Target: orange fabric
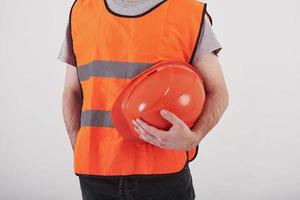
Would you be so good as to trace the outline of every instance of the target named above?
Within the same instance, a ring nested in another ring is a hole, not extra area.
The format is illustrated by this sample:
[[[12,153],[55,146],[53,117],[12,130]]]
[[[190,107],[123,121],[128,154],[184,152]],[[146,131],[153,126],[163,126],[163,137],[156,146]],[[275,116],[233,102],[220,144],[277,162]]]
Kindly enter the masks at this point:
[[[150,12],[142,16],[129,18],[114,15],[107,10],[103,0],[76,0],[73,5],[70,15],[72,42],[78,70],[82,69],[94,61],[104,61],[153,64],[161,60],[179,60],[185,62],[189,62],[192,56],[198,39],[203,18],[205,12],[206,4],[193,0],[167,0]],[[158,174],[175,173],[183,169],[184,165],[195,156],[195,148],[191,152],[161,149],[145,142],[134,144],[123,139],[114,127],[82,126],[79,130],[74,152],[74,171],[78,174],[101,175],[109,176],[116,175],[151,174]],[[119,92],[133,78],[107,77],[92,75],[86,80],[80,80],[83,93],[83,104],[82,111],[93,110],[101,110],[110,111],[113,103]]]
[[[139,174],[149,174],[149,172],[162,173],[166,173],[166,168],[167,170],[171,164],[172,170],[179,171],[183,167],[186,161],[186,154],[179,151],[167,151],[155,147],[147,143],[138,143],[134,145],[129,141],[123,140],[119,135],[116,129],[104,127],[82,127],[79,132],[78,138],[75,147],[75,159],[76,173],[81,174],[112,175],[120,174],[118,175]],[[134,165],[130,165],[130,163],[134,163]],[[102,158],[98,156],[103,155]],[[161,159],[166,158],[168,159]]]
[[[96,77],[91,77],[89,80],[85,81],[81,81],[83,87],[83,91],[86,91],[86,97],[85,95],[86,100],[84,102],[82,111],[89,110],[111,110],[112,106],[113,103],[115,98],[120,91],[123,85],[124,86],[130,80],[126,79],[118,78]],[[107,87],[102,87],[105,86]]]

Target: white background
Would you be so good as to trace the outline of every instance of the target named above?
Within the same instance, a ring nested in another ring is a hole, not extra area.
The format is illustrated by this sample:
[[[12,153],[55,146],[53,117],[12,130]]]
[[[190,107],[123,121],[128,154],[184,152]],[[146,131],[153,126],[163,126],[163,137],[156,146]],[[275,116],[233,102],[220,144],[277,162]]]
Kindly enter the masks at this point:
[[[277,0],[229,0],[223,1],[209,0],[208,9],[214,20],[214,30],[223,47],[220,58],[230,94],[230,104],[221,121],[201,143],[197,159],[191,163],[194,185],[198,200],[300,200],[300,127],[300,65],[299,47],[300,43],[300,3],[296,0],[281,1]],[[62,92],[64,80],[65,64],[56,59],[64,37],[69,11],[73,1],[1,0],[0,13],[0,108],[1,112],[0,141],[0,199],[7,200],[29,199],[34,200],[80,200],[81,196],[78,180],[73,173],[72,152],[63,123],[61,107]]]

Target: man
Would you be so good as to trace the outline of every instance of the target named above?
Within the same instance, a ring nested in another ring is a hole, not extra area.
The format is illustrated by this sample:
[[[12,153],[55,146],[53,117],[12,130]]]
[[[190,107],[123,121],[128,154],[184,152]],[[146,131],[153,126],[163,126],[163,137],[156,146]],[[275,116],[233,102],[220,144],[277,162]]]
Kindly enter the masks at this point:
[[[206,4],[190,0],[95,0],[78,0],[73,4],[70,14],[70,19],[66,33],[66,37],[58,58],[67,63],[63,101],[63,111],[65,124],[74,152],[75,173],[79,176],[83,200],[106,199],[115,200],[125,199],[142,200],[146,199],[165,200],[187,200],[196,199],[188,163],[196,157],[196,153],[191,153],[206,135],[219,121],[228,104],[228,98],[227,89],[217,55],[221,48],[212,30],[206,10]],[[121,139],[111,122],[110,113],[112,102],[120,90],[133,76],[128,74],[136,75],[160,59],[173,59],[187,61],[200,72],[204,80],[206,95],[206,100],[202,114],[191,129],[174,114],[168,111],[161,111],[161,116],[173,124],[171,129],[163,132],[139,119],[134,120],[135,129],[140,135],[140,139],[146,141],[145,145],[135,145]],[[117,70],[122,70],[125,75],[121,77]],[[173,155],[178,156],[178,160],[171,159]]]

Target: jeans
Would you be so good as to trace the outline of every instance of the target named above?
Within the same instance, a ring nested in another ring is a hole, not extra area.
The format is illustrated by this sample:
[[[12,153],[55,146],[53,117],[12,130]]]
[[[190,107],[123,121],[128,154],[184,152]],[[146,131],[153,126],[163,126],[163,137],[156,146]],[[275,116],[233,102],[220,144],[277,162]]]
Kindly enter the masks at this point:
[[[189,167],[188,163],[183,170],[177,173],[172,174],[156,175],[149,175],[143,176],[139,175],[135,176],[112,176],[108,177],[102,176],[79,176],[79,178],[82,195],[83,200],[195,200],[195,194]]]

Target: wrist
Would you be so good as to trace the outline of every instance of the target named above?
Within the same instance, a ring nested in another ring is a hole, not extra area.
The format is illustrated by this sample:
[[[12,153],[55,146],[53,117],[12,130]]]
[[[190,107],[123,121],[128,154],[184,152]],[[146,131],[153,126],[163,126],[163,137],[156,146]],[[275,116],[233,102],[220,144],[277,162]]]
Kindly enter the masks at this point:
[[[195,137],[194,142],[192,146],[194,147],[192,148],[198,147],[196,146],[200,143],[204,136],[205,135],[200,132],[191,131],[193,132],[191,133],[193,133]]]

